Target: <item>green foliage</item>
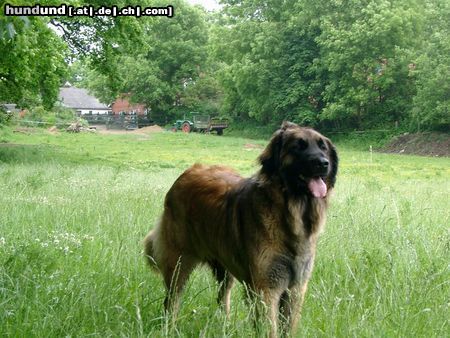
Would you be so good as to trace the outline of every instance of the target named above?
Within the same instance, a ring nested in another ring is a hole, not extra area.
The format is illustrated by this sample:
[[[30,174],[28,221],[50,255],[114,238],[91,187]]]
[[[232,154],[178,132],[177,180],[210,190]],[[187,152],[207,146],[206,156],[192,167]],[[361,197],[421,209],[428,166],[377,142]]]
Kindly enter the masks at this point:
[[[0,102],[13,102],[24,108],[41,105],[50,110],[57,99],[60,85],[68,76],[66,63],[69,58],[88,59],[93,68],[103,77],[107,79],[107,88],[114,93],[118,93],[121,82],[117,75],[117,56],[127,53],[123,51],[136,49],[141,41],[141,27],[136,17],[71,17],[9,17],[3,16],[3,2],[1,2],[0,29],[0,48],[2,52],[0,56]],[[97,1],[69,1],[65,4],[75,6],[92,5],[98,8],[105,5],[123,7],[130,4],[126,2],[114,1],[108,3]],[[61,5],[52,1],[45,1],[39,5]],[[58,30],[62,37],[58,36],[50,26]],[[23,2],[19,5],[28,5]],[[146,2],[140,3],[145,6]]]
[[[213,32],[212,42],[215,56],[225,63],[225,67],[219,72],[219,77],[224,88],[224,99],[223,112],[243,119],[251,118],[264,123],[271,121],[279,122],[289,113],[291,119],[297,121],[308,116],[309,111],[315,109],[308,102],[307,88],[311,85],[308,75],[303,72],[308,63],[312,61],[315,45],[311,38],[310,32],[302,29],[289,22],[292,10],[291,1],[274,3],[269,10],[261,0],[253,2],[241,2],[241,7],[228,6],[225,10],[229,17],[225,24],[216,28]]]
[[[337,145],[346,149],[350,149],[360,151],[368,151],[372,148],[373,151],[376,151],[383,147],[390,142],[393,138],[399,134],[399,132],[394,130],[379,131],[377,130],[366,130],[368,131],[360,132],[356,131],[343,133],[337,132],[329,132],[325,135],[334,141]]]
[[[175,107],[181,105],[181,101],[185,88],[198,79],[206,60],[207,27],[205,19],[205,14],[201,9],[187,5],[184,1],[176,1],[172,4],[176,9],[176,15],[170,19],[164,17],[145,22],[143,28],[146,33],[144,39],[144,45],[136,57],[124,59],[123,76],[124,81],[123,92],[132,92],[132,100],[143,103],[150,107],[152,111],[152,118],[160,122],[164,122],[171,118],[171,110]]]
[[[321,57],[316,64],[318,71],[326,73],[327,81],[323,95],[326,102],[321,118],[327,120],[346,121],[359,128],[377,125],[377,120],[382,124],[400,120],[405,117],[413,94],[414,87],[411,88],[408,69],[410,48],[417,44],[416,39],[420,26],[420,15],[417,7],[410,1],[385,1],[373,2],[357,1],[344,3],[331,1],[329,6],[322,9],[319,27],[321,32],[317,40],[321,48]]]
[[[47,19],[39,17],[10,17],[0,16],[0,54],[0,102],[14,102],[20,107],[28,107],[41,104],[47,109],[51,108],[57,97],[61,80],[65,76],[66,68],[65,60],[67,48],[61,40],[47,25]]]
[[[213,115],[218,113],[220,108],[221,92],[221,88],[217,79],[209,72],[199,74],[198,80],[187,82],[180,101],[183,108],[183,110],[196,111],[206,114],[211,114]]]
[[[52,110],[53,114],[54,113],[56,120],[56,122],[61,123],[71,121],[74,119],[74,114],[73,110],[60,105],[56,105]]]
[[[74,120],[74,114],[73,110],[66,108],[62,106],[57,105],[51,110],[47,110],[42,106],[36,106],[29,109],[25,110],[21,116],[17,121],[20,125],[24,119],[23,125],[29,126],[30,121],[38,123],[33,125],[38,127],[47,128],[52,126],[56,126],[63,127]]]
[[[13,114],[7,111],[5,107],[1,105],[0,106],[0,127],[3,125],[7,124],[12,120],[13,116]]]
[[[262,125],[259,121],[248,119],[243,121],[238,122],[232,121],[229,126],[226,130],[226,135],[234,137],[243,137],[256,140],[269,139],[275,130],[279,128],[281,124],[275,123],[270,123],[266,125]]]
[[[425,3],[419,0],[327,2],[289,0],[281,2],[245,1],[225,1],[221,13],[207,14],[182,2],[176,4],[177,16],[171,20],[164,18],[141,21],[141,29],[145,32],[139,46],[131,53],[117,53],[110,58],[109,66],[120,71],[106,73],[92,72],[86,76],[88,86],[104,100],[112,101],[118,92],[131,92],[133,101],[142,102],[151,107],[153,116],[158,122],[167,123],[191,109],[211,114],[217,112],[233,118],[236,122],[253,121],[264,125],[279,124],[283,119],[327,130],[389,128],[399,124],[402,128],[446,128],[448,124],[448,87],[443,83],[448,73],[446,14],[446,1],[438,0]]]
[[[119,85],[115,85],[116,82],[121,82],[120,78],[119,67],[111,74],[104,74],[100,71],[96,69],[92,61],[86,60],[78,60],[70,66],[70,75],[69,82],[76,87],[88,89],[100,102],[111,103],[118,97],[118,93],[122,92]],[[107,61],[111,63],[117,63],[115,59]],[[125,72],[123,68],[121,72]]]
[[[52,118],[48,112],[41,106],[36,106],[27,111],[24,117],[32,121],[41,122],[47,122],[48,120],[52,120]]]
[[[112,102],[120,93],[130,93],[132,102],[145,104],[151,111],[153,119],[160,123],[168,123],[184,112],[193,110],[232,117],[237,122],[255,121],[263,125],[277,124],[285,119],[327,130],[343,130],[389,128],[398,124],[403,128],[449,130],[449,87],[447,79],[450,75],[449,4],[447,0],[376,0],[329,1],[303,0],[272,1],[262,0],[225,0],[221,12],[209,13],[182,0],[171,2],[175,10],[175,17],[93,17],[0,17],[0,85],[0,102],[15,102],[20,107],[42,106],[47,110],[51,109],[63,79],[88,88],[103,102]],[[163,1],[145,0],[140,6],[168,5]],[[119,7],[128,5],[125,0],[106,2]],[[75,60],[68,74],[66,62],[70,59]],[[69,1],[69,5],[85,5],[85,1]],[[98,7],[106,4],[97,0],[88,4]],[[58,36],[49,26],[57,29],[62,36]]]
[[[417,78],[417,94],[414,98],[412,129],[435,129],[450,130],[450,84],[448,80],[450,77],[450,29],[448,23],[450,20],[450,2],[445,1],[436,1],[426,4],[426,15],[427,25],[426,38],[423,49],[423,54],[418,57],[417,65],[414,65]]]
[[[172,18],[161,17],[147,18],[139,18],[139,29],[143,32],[138,43],[128,50],[121,46],[117,52],[108,59],[108,64],[111,70],[106,72],[98,68],[96,60],[86,61],[73,65],[73,79],[78,85],[87,87],[105,102],[111,102],[121,93],[130,93],[132,102],[142,103],[151,108],[153,119],[160,123],[168,122],[176,116],[178,110],[185,110],[200,109],[205,112],[218,111],[217,97],[219,89],[216,81],[207,71],[209,67],[206,63],[207,53],[208,26],[205,18],[206,14],[198,7],[193,7],[181,0],[170,3],[175,7],[176,15]],[[77,76],[81,76],[82,80],[78,82]],[[153,6],[158,4],[153,2]]]
[[[398,123],[409,128],[412,114],[426,125],[448,126],[448,89],[444,80],[448,74],[448,14],[448,1],[437,0],[429,2],[410,0],[382,1],[296,1],[270,2],[258,0],[254,1],[224,1],[225,5],[223,17],[215,23],[211,39],[214,55],[225,64],[218,73],[224,94],[222,111],[239,119],[253,119],[263,124],[289,119],[304,125],[318,126],[327,129],[364,129],[378,127],[391,127]],[[425,47],[427,57],[418,57],[418,51]],[[434,33],[435,39],[430,38]]]

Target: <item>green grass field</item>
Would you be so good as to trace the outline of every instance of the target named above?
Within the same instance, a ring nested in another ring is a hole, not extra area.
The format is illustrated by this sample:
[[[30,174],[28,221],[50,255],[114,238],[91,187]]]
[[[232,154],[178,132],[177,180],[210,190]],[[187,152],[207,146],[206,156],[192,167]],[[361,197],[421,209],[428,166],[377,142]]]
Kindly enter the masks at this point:
[[[256,159],[267,140],[248,140],[239,138],[177,133],[132,134],[128,135],[62,134],[53,135],[41,130],[25,134],[3,129],[0,133],[0,300],[0,336],[25,337],[111,336],[142,337],[245,337],[255,335],[241,285],[233,290],[231,315],[228,321],[215,303],[217,286],[208,270],[201,268],[194,272],[187,286],[176,328],[170,328],[162,314],[164,288],[160,277],[148,269],[142,256],[141,241],[161,213],[164,195],[178,175],[194,162],[228,164],[247,176],[257,170]],[[298,332],[298,337],[448,337],[450,330],[450,236],[449,227],[450,159],[390,155],[346,149],[338,144],[341,161],[340,171],[325,231],[319,242],[317,259]]]

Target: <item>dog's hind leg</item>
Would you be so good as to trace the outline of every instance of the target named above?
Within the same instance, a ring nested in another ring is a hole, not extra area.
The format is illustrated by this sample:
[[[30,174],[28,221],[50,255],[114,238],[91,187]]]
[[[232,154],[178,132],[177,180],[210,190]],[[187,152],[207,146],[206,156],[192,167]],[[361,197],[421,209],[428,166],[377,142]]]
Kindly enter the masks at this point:
[[[234,278],[219,262],[215,261],[211,261],[209,264],[213,272],[213,273],[219,284],[218,300],[217,298],[218,303],[222,305],[228,318],[230,311],[231,290],[234,283]]]
[[[174,255],[172,252],[171,257],[165,257],[163,260],[164,264],[161,268],[166,288],[166,297],[164,303],[166,312],[171,314],[173,319],[175,319],[179,308],[180,297],[190,274],[198,262],[193,258],[188,256]]]

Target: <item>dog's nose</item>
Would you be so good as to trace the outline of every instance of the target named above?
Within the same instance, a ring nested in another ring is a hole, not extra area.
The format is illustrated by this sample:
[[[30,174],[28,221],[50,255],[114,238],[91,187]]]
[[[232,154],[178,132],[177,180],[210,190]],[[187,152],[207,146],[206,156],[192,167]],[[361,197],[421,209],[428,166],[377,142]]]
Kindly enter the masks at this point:
[[[320,161],[320,165],[323,167],[327,168],[329,165],[329,161],[325,158],[321,158]]]
[[[313,161],[314,166],[321,169],[327,169],[329,165],[329,161],[325,158],[321,157],[322,158],[318,158]]]

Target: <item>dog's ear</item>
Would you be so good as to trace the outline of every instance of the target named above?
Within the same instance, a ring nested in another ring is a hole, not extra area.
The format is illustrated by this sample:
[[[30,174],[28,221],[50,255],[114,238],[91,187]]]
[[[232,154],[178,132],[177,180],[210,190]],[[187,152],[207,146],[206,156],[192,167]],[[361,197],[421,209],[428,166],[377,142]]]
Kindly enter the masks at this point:
[[[281,128],[274,133],[269,143],[261,154],[258,159],[262,167],[262,172],[270,177],[277,171],[280,164],[280,153],[282,145],[283,139],[283,134],[285,129]]]
[[[300,127],[296,124],[288,121],[283,121],[281,126],[281,130],[285,131],[286,130],[292,128],[296,128]]]
[[[331,169],[329,174],[327,177],[327,184],[328,188],[333,188],[335,184],[338,170],[338,163],[339,161],[336,149],[335,147],[329,139],[326,139],[326,141],[328,148],[330,161],[331,165]]]

